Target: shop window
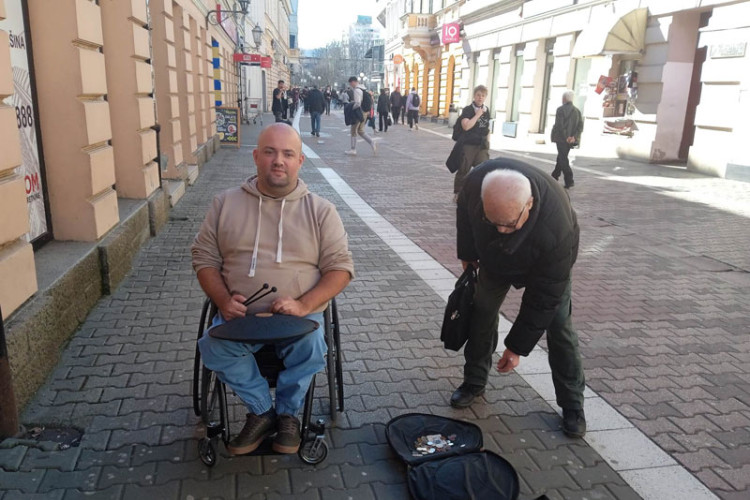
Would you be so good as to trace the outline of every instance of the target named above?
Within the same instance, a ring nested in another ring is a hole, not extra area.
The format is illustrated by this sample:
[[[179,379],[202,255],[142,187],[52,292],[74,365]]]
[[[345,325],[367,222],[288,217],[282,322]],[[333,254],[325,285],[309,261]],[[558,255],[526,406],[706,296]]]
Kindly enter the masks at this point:
[[[609,78],[604,82],[603,117],[623,117],[632,115],[634,111],[634,106],[637,95],[637,81],[636,60],[621,60],[619,64],[619,70],[616,77]]]
[[[517,122],[519,118],[519,111],[522,87],[522,78],[524,66],[524,60],[523,53],[525,46],[524,44],[516,46],[513,74],[513,83],[511,107],[509,115],[511,122]]]

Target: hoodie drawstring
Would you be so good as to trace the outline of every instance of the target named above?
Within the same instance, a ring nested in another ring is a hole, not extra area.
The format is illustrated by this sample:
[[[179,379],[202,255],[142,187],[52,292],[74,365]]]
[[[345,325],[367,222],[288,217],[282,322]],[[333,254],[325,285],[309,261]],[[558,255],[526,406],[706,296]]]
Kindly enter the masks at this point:
[[[280,214],[280,218],[278,226],[278,239],[277,248],[276,263],[282,263],[282,251],[283,243],[282,245],[283,229],[283,218],[286,199],[282,199]]]
[[[254,277],[255,275],[259,242],[261,234],[262,206],[263,197],[259,196],[258,217],[256,227],[256,231],[255,240],[249,273],[248,272],[248,277]],[[281,200],[280,214],[280,218],[278,226],[278,237],[276,257],[276,263],[282,263],[283,243],[283,222],[284,210],[286,202],[286,198]]]
[[[258,216],[257,220],[255,240],[250,269],[248,276],[252,278],[255,276],[255,273],[257,261],[257,257],[259,242],[261,231],[262,207],[262,196],[259,196]]]

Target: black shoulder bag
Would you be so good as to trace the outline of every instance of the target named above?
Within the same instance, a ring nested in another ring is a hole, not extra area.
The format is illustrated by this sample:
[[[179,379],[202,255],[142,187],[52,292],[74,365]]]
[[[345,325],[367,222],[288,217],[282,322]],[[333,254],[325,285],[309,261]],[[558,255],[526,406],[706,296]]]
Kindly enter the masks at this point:
[[[440,338],[446,349],[459,351],[468,339],[475,287],[477,279],[477,271],[472,265],[468,265],[457,281],[454,290],[449,296],[444,315]]]

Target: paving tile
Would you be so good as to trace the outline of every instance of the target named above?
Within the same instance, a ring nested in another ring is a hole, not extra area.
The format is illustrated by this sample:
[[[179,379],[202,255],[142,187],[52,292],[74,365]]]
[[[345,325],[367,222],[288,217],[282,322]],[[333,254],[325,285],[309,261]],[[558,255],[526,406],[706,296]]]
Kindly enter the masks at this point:
[[[614,469],[618,471],[673,465],[675,461],[665,453],[646,437],[634,429],[621,429],[617,430],[611,430],[588,432],[585,439],[596,448]]]
[[[717,498],[705,490],[696,478],[681,468],[672,465],[620,472],[622,476],[643,498],[655,498],[667,500],[682,500],[688,498],[696,500],[705,500]]]

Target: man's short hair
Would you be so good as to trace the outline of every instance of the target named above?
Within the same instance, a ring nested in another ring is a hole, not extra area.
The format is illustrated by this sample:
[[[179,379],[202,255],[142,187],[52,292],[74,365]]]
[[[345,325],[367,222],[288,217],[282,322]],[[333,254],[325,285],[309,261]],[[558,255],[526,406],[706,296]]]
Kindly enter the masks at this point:
[[[489,188],[490,184],[494,184],[501,179],[505,188],[505,194],[520,205],[526,203],[531,195],[531,185],[529,179],[521,173],[515,170],[501,168],[492,171],[486,174],[482,181],[481,194],[483,200],[486,196],[486,192]]]
[[[285,83],[284,80],[278,80],[277,84],[281,84]]]
[[[562,97],[564,102],[572,102],[575,96],[575,92],[571,90],[567,90],[563,93]]]
[[[358,77],[354,76],[351,76],[348,80],[349,84],[350,83],[354,81],[358,81]]]
[[[482,85],[477,85],[473,90],[472,96],[473,95],[474,95],[479,92],[480,92],[486,95],[488,94],[488,90],[486,86]]]

